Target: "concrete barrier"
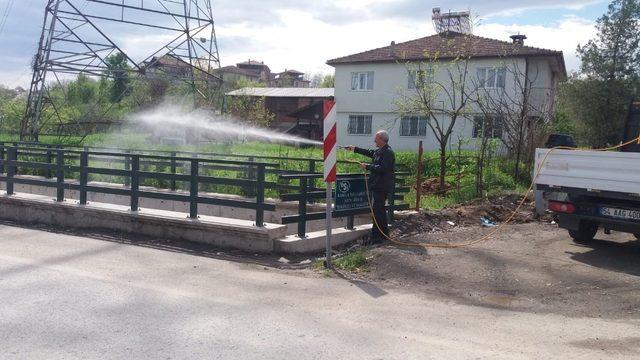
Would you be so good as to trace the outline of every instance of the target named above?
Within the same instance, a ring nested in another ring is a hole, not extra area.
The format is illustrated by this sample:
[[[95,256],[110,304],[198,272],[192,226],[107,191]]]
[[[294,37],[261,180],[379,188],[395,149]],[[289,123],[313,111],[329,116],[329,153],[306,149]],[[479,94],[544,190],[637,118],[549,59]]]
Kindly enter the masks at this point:
[[[198,204],[198,214],[202,215],[243,220],[255,221],[255,210],[204,204]],[[189,214],[189,202],[140,198],[139,205],[142,210],[153,209]],[[268,211],[264,213],[264,221],[280,225],[282,216],[298,214],[298,202],[282,202],[276,199],[268,199],[267,202],[276,205],[276,211]],[[127,206],[131,203],[128,196],[87,192],[88,204],[99,203]],[[14,189],[16,193],[23,193],[48,196],[53,200],[56,196],[56,188],[33,185],[15,184]],[[200,195],[214,198],[253,201],[253,199],[235,195],[201,192]],[[325,220],[307,221],[307,233],[324,230]],[[141,186],[140,191],[151,191],[164,192],[172,194],[188,195],[189,192],[165,190]],[[108,187],[122,189],[124,185],[102,182],[89,182],[90,186]],[[370,215],[355,216],[354,225],[370,224],[371,220]],[[308,204],[306,212],[324,212],[325,208],[323,204]],[[79,192],[74,190],[65,190],[65,198],[71,200],[79,200]],[[286,224],[287,235],[297,234],[297,224]],[[344,218],[336,218],[333,222],[336,228],[346,227],[346,222]],[[25,175],[19,175],[22,178],[43,180],[45,178]],[[0,183],[0,189],[5,189],[6,183]],[[75,183],[73,180],[66,183]]]
[[[132,212],[125,206],[94,202],[88,205],[80,205],[72,201],[67,201],[60,203],[54,202],[49,196],[18,193],[12,196],[0,196],[0,218],[24,224],[37,223],[72,229],[102,229],[162,238],[168,240],[183,240],[214,245],[223,248],[230,248],[256,252],[271,252],[275,251],[274,240],[286,237],[286,226],[268,223],[263,227],[255,227],[253,221],[216,217],[203,215],[196,219],[189,219],[182,213],[153,209],[144,209],[138,212]]]

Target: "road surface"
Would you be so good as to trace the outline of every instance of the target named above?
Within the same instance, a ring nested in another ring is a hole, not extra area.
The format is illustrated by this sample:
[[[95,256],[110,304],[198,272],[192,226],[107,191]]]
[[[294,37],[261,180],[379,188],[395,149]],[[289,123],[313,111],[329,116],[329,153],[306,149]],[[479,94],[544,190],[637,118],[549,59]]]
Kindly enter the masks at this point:
[[[326,278],[307,271],[283,271],[259,266],[84,237],[4,225],[0,225],[0,344],[3,359],[105,359],[401,359],[598,358],[633,358],[640,350],[640,323],[636,320],[612,320],[517,312],[451,303],[424,295],[336,278]]]

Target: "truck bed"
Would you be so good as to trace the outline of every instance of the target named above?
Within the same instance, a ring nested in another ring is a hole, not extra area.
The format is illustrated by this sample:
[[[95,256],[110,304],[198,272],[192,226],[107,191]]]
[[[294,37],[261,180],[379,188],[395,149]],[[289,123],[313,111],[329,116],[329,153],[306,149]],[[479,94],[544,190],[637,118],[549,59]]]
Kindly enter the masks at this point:
[[[572,188],[583,189],[595,192],[601,191],[625,193],[640,196],[640,153],[618,152],[613,151],[609,152],[578,150],[553,150],[544,163],[536,180],[536,185],[544,185],[552,187]],[[536,156],[535,169],[538,170],[549,149],[536,149]]]

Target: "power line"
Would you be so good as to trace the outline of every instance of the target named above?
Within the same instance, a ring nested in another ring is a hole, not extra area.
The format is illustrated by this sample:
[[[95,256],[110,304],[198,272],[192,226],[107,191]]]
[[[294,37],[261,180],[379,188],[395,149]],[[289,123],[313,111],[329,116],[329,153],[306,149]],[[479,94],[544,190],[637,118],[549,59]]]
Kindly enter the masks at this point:
[[[7,21],[9,15],[12,9],[14,2],[14,0],[9,0],[9,2],[8,2],[2,17],[2,19],[0,22],[0,36],[2,33],[4,28]]]

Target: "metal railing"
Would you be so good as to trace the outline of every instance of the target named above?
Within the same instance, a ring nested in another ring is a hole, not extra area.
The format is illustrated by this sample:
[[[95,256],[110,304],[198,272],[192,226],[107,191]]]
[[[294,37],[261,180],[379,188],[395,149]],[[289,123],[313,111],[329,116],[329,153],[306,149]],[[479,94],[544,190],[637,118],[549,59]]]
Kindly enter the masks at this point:
[[[299,183],[298,192],[285,194],[279,196],[282,201],[298,201],[298,213],[294,215],[286,215],[282,217],[282,224],[287,224],[298,223],[297,236],[301,238],[306,238],[306,226],[308,221],[325,219],[326,215],[325,211],[307,213],[307,206],[311,201],[316,200],[323,199],[326,195],[325,189],[315,188],[312,184],[317,180],[323,178],[323,174],[282,174],[279,178],[288,179],[298,179]],[[393,212],[396,210],[405,210],[409,209],[409,204],[397,201],[404,201],[404,194],[410,192],[410,188],[403,185],[405,181],[404,177],[410,174],[401,172],[396,174],[393,194],[389,197],[388,202],[387,209],[389,220],[393,223]],[[346,210],[332,210],[332,218],[339,218],[346,217],[346,228],[350,230],[354,230],[354,215],[369,214],[371,210],[368,206],[359,208]],[[345,179],[364,179],[363,174],[337,174],[337,181]],[[333,191],[335,199],[335,188]]]
[[[139,211],[139,199],[144,198],[187,202],[189,206],[189,217],[195,220],[198,216],[198,204],[206,204],[255,210],[256,226],[264,226],[264,211],[275,211],[275,205],[265,203],[265,189],[269,188],[280,189],[284,186],[266,180],[267,169],[273,170],[278,165],[264,162],[212,159],[204,159],[196,157],[186,157],[139,154],[126,152],[112,152],[60,149],[49,147],[32,147],[0,146],[0,181],[6,183],[6,191],[8,195],[14,195],[14,184],[22,184],[56,188],[56,201],[61,202],[65,200],[65,190],[77,190],[79,194],[79,204],[87,205],[87,193],[109,194],[127,196],[130,200],[130,210],[134,212]],[[216,198],[202,195],[199,190],[202,185],[225,185],[252,190],[253,201]],[[175,190],[177,181],[185,183],[188,194],[141,189],[144,180],[162,180],[170,182],[171,190]],[[91,175],[98,175],[124,178],[123,188],[92,185],[88,183]],[[244,175],[244,178],[235,178],[205,175],[201,170],[224,170]],[[171,172],[147,171],[143,165],[168,166]],[[92,166],[92,162],[110,165],[123,163],[123,168]],[[18,174],[42,174],[42,178],[32,177],[17,177]],[[179,167],[183,168],[185,173],[177,173]]]

